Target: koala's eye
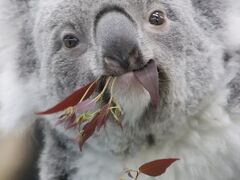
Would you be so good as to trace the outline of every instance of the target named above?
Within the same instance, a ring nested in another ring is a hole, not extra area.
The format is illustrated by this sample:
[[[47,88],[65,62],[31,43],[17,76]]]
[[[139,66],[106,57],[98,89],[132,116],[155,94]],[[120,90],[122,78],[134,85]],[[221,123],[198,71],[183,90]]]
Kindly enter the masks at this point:
[[[159,11],[155,11],[150,15],[149,20],[150,24],[157,26],[159,26],[165,23],[165,17],[164,12],[157,10]]]
[[[73,48],[77,46],[79,44],[79,40],[76,36],[69,34],[70,35],[65,35],[63,38],[63,40],[65,47],[69,48]]]

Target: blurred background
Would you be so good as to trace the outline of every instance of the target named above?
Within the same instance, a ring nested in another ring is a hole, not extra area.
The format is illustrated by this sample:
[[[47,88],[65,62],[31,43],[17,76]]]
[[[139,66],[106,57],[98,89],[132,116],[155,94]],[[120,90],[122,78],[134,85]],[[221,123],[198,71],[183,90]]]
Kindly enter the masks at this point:
[[[40,133],[36,129],[36,127],[32,127],[25,132],[20,134],[20,133],[11,132],[5,135],[0,135],[0,180],[38,180],[38,174],[37,161],[39,157],[39,152],[41,149],[40,142],[36,139],[40,138]]]

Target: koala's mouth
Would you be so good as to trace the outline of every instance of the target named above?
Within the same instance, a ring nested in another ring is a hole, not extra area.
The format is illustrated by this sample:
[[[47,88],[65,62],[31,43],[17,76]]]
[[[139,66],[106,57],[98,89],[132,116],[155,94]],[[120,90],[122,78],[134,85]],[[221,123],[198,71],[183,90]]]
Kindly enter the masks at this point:
[[[80,133],[77,137],[77,141],[80,143],[80,149],[87,139],[92,136],[96,129],[100,130],[105,124],[110,114],[113,118],[122,128],[123,127],[120,118],[124,117],[125,122],[134,122],[136,120],[140,119],[150,102],[154,108],[160,103],[158,102],[159,96],[159,72],[155,61],[151,60],[146,66],[138,70],[126,73],[118,77],[109,76],[93,81],[77,90],[53,107],[45,111],[37,113],[39,115],[43,115],[55,113],[65,110],[56,123],[60,124],[64,123],[67,129],[78,127]],[[98,85],[101,92],[96,94],[96,97],[91,97],[96,90]],[[103,88],[100,86],[103,85]]]
[[[151,99],[151,102],[152,106],[157,107],[157,106],[159,102],[159,83],[160,71],[156,64],[154,60],[150,60],[146,65],[140,68],[130,72],[117,76],[116,91],[119,97],[120,96],[126,96],[129,94],[133,95],[135,93],[139,93],[139,96],[143,95],[147,94],[142,92],[144,88],[149,94]],[[107,76],[103,76],[100,81],[99,86],[99,91],[103,90],[104,85],[106,82]],[[106,100],[107,101],[109,97],[109,93],[107,90],[104,96]]]

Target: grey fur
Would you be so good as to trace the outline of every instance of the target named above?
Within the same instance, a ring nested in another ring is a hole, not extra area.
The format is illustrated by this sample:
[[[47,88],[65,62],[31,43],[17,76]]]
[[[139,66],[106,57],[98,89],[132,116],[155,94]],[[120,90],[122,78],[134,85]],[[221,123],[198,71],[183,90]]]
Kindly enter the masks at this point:
[[[239,89],[240,85],[240,77],[239,72],[230,84],[228,67],[233,61],[240,62],[239,54],[225,44],[225,35],[227,22],[225,18],[230,7],[230,2],[223,0],[119,0],[94,0],[90,1],[84,0],[39,0],[19,1],[15,0],[15,4],[19,7],[16,13],[23,24],[20,31],[20,52],[17,59],[19,80],[25,83],[34,81],[36,94],[42,100],[38,102],[36,111],[49,107],[65,97],[75,89],[97,77],[108,73],[103,62],[103,47],[109,42],[113,41],[117,34],[122,38],[136,41],[142,55],[143,64],[152,59],[156,60],[160,70],[160,99],[159,106],[156,111],[151,108],[144,109],[140,118],[134,119],[132,124],[128,119],[123,119],[124,132],[118,129],[115,124],[109,121],[106,131],[102,131],[90,140],[84,151],[93,152],[99,168],[103,167],[102,174],[107,174],[107,170],[111,169],[111,164],[115,165],[123,159],[133,159],[140,149],[150,149],[157,145],[159,152],[159,156],[163,156],[161,152],[170,140],[169,137],[177,137],[181,135],[180,127],[193,123],[192,119],[197,119],[202,123],[197,117],[207,109],[217,104],[218,94],[230,87],[231,91],[231,96],[221,95],[229,102],[221,106],[222,111],[229,111],[239,105],[240,99]],[[56,127],[52,125],[55,117],[46,119],[45,138],[45,146],[39,164],[41,180],[49,180],[66,179],[71,180],[82,179],[104,179],[101,174],[96,178],[97,172],[84,176],[84,166],[94,167],[95,163],[84,159],[85,152],[80,153],[77,145],[67,139],[74,135],[75,131],[65,132],[62,127]],[[231,155],[240,146],[234,146],[231,150],[221,154],[222,158],[228,161],[229,171],[223,171],[217,164],[211,164],[209,159],[209,170],[211,166],[216,167],[216,171],[222,172],[221,176],[210,174],[209,179],[214,180],[239,179],[240,165],[240,157]],[[104,16],[106,21],[112,18],[112,22],[122,22],[125,27],[117,32],[118,27],[105,27],[106,24],[98,26],[96,18],[100,11],[112,7],[121,8],[127,14],[123,15],[121,11],[114,14],[115,9],[100,17],[100,23]],[[159,8],[166,12],[167,22],[164,26],[158,28],[150,26],[148,22],[149,13]],[[61,41],[62,35],[67,32],[76,33],[80,40],[80,45],[73,50],[65,49]],[[178,169],[171,173],[177,174],[174,179],[183,179],[187,177],[199,180],[204,179],[204,167],[195,171],[201,171],[195,177],[194,172],[186,173],[182,176]],[[110,157],[114,163],[108,162],[106,166],[101,165],[101,155]],[[191,148],[193,152],[200,153],[200,157],[211,153],[206,150],[203,154],[199,149]],[[111,54],[116,53],[116,49],[107,46],[108,53],[112,50]],[[118,175],[113,173],[105,178],[109,179]],[[229,58],[226,62],[226,52],[230,52]],[[186,168],[193,165],[186,162]],[[177,154],[171,154],[171,156],[177,156]]]

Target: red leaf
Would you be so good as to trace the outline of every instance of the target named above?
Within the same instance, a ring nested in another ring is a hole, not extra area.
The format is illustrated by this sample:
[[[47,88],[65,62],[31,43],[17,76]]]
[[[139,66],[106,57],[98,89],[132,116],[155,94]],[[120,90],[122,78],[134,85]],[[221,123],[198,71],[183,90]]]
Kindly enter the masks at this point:
[[[61,111],[62,111],[67,108],[71,106],[75,106],[81,99],[84,95],[86,91],[87,93],[83,100],[84,100],[90,97],[96,88],[97,84],[96,81],[94,81],[77,90],[67,97],[62,101],[53,107],[47,110],[42,112],[38,112],[37,115],[43,115],[55,113]],[[88,89],[88,93],[87,91]]]
[[[66,118],[60,118],[56,121],[55,125],[57,126],[65,122],[66,120]]]
[[[102,128],[101,127],[105,125],[109,115],[109,104],[105,104],[107,105],[104,105],[100,112],[97,114],[95,118],[97,119],[97,129],[98,131]]]
[[[62,124],[63,123],[67,123],[67,122],[75,120],[76,116],[77,115],[73,112],[69,113],[67,113],[60,116],[58,120],[56,121],[56,125]]]
[[[74,127],[78,124],[74,121],[76,121],[76,115],[74,112],[70,114],[65,114],[61,115],[59,119],[57,120],[55,124],[56,126],[64,123],[65,125],[65,129],[69,129]]]
[[[75,106],[75,112],[78,113],[82,113],[88,111],[97,104],[96,103],[96,102],[91,99],[86,99],[88,100],[85,100],[79,103]]]
[[[160,160],[156,160],[145,164],[140,167],[139,170],[141,173],[154,177],[162,175],[171,164],[180,159],[162,159]]]
[[[155,63],[155,61],[151,60],[147,67],[146,67],[139,71],[135,71],[134,74],[137,79],[149,93],[151,97],[151,102],[153,106],[154,107],[156,108],[158,104],[159,100],[159,79],[158,74],[157,67]]]
[[[94,118],[92,120],[83,127],[83,133],[81,137],[80,135],[79,144],[80,150],[82,151],[83,144],[94,134],[97,124],[97,120],[98,119]]]
[[[66,121],[65,125],[65,129],[69,129],[75,127],[77,125],[76,120],[76,114],[75,113],[69,117]]]
[[[75,127],[79,124],[76,122],[71,122],[73,123],[68,123],[66,127],[66,129],[76,128]]]
[[[96,129],[97,127],[97,130],[101,130],[100,129],[104,124],[105,126],[106,121],[108,117],[109,111],[109,105],[107,104],[100,110],[102,111],[98,112],[96,116],[88,123],[83,127],[83,133],[81,138],[79,142],[80,150],[82,151],[83,144],[92,136]]]

